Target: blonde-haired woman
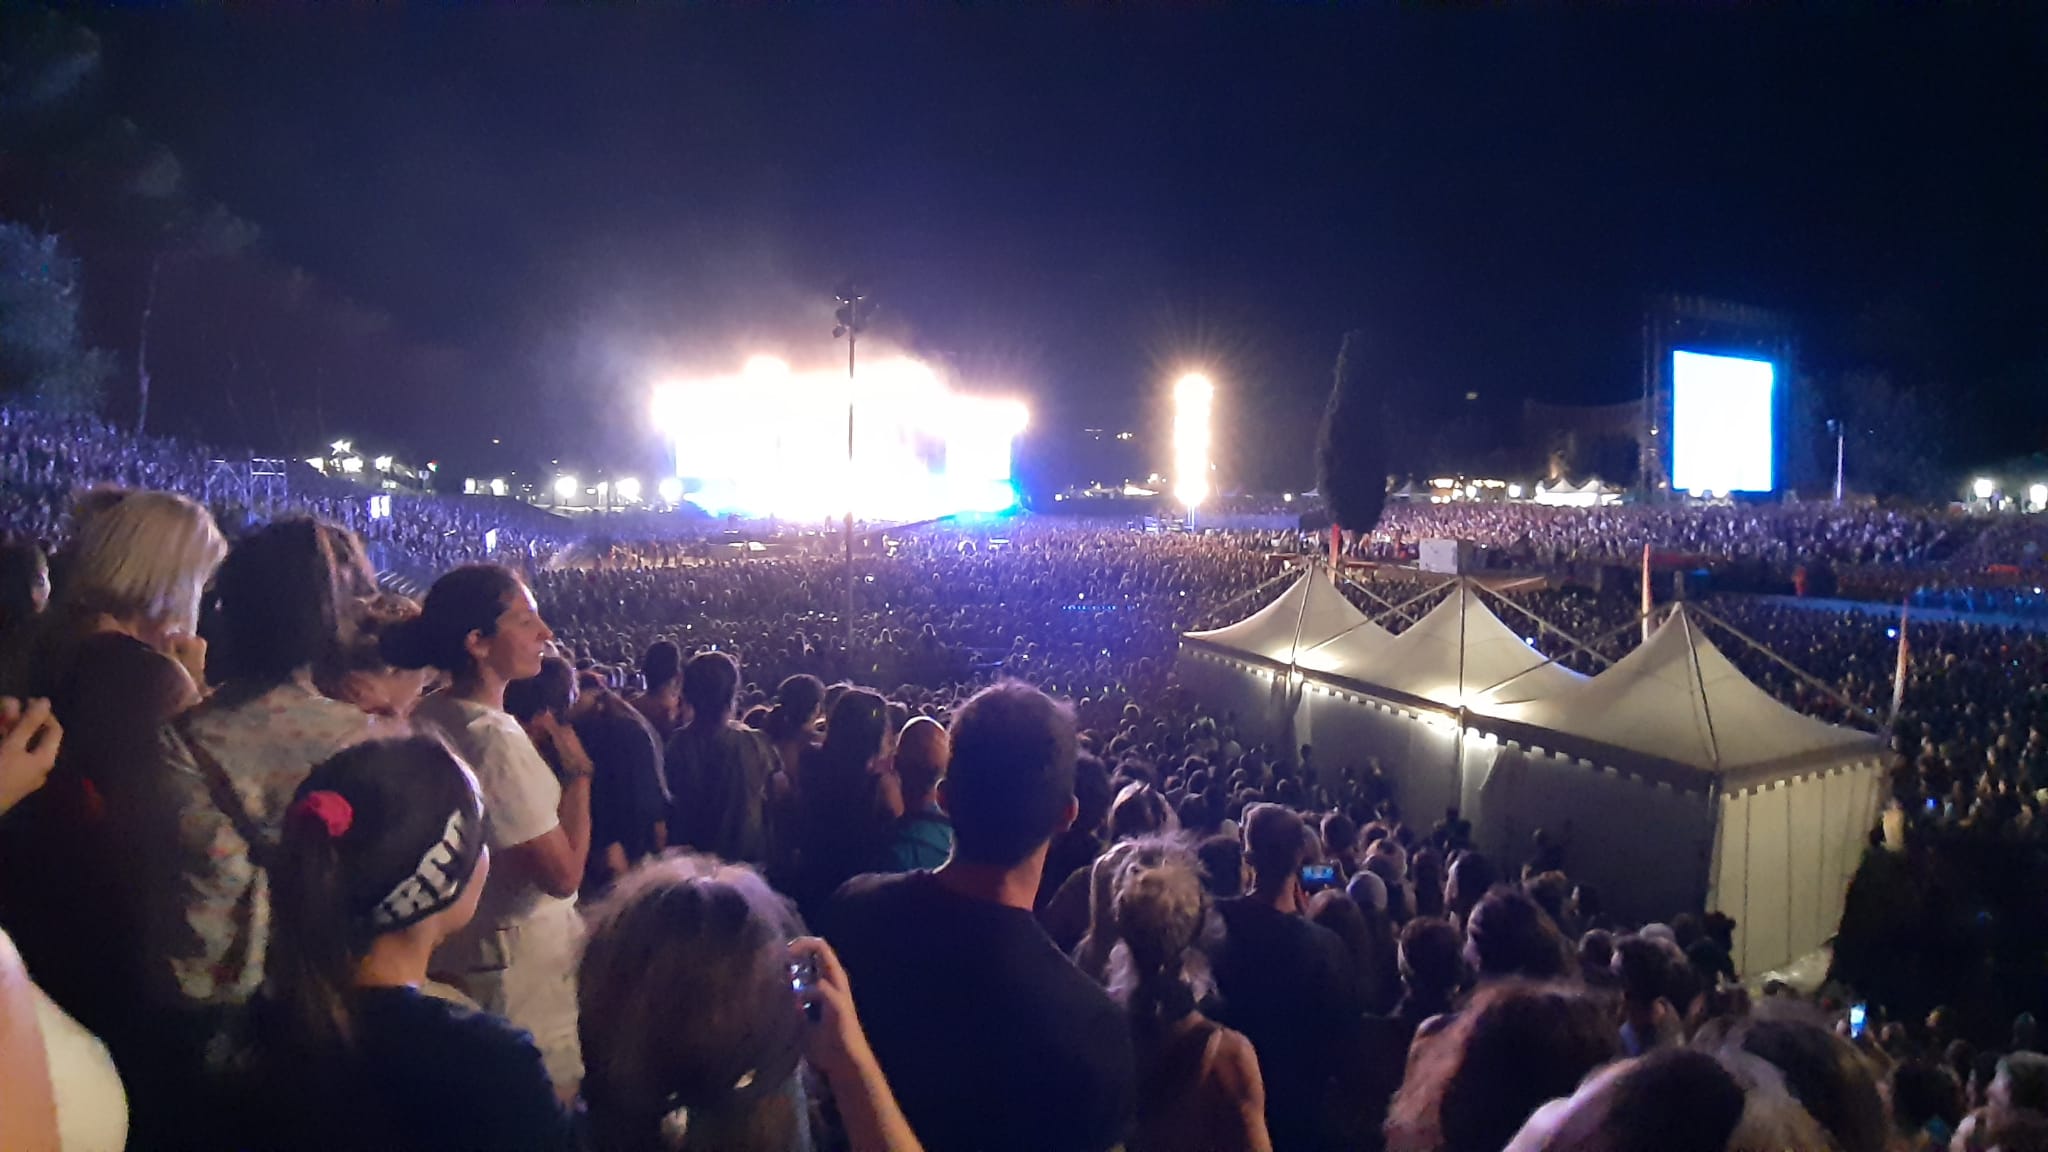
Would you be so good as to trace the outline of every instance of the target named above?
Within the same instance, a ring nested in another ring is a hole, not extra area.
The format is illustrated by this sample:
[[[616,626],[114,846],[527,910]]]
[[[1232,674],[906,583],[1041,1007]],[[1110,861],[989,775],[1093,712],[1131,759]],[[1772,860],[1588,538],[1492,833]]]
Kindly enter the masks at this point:
[[[48,783],[0,824],[0,914],[25,959],[53,1000],[119,1052],[123,1034],[134,1026],[139,973],[134,966],[142,931],[139,894],[151,863],[135,849],[134,820],[146,805],[159,727],[200,698],[204,653],[195,631],[203,592],[227,548],[209,512],[188,498],[162,492],[130,491],[113,500],[100,496],[61,560],[61,581],[35,646],[30,694],[47,698],[67,737]]]
[[[1109,989],[1130,1014],[1139,1073],[1137,1127],[1128,1146],[1135,1152],[1198,1148],[1216,1152],[1269,1152],[1272,1146],[1265,1118],[1264,1087],[1255,1052],[1246,1036],[1207,1019],[1195,1005],[1213,987],[1199,942],[1209,915],[1208,901],[1193,851],[1174,840],[1139,840],[1114,879],[1113,909],[1118,938],[1109,962]]]
[[[200,697],[205,646],[197,638],[197,618],[204,589],[226,554],[226,545],[209,512],[190,499],[164,492],[132,491],[98,505],[62,558],[62,580],[35,647],[30,695],[46,697],[69,736],[51,780],[10,819],[0,864],[0,906],[28,963],[42,973],[74,973],[89,978],[104,967],[106,954],[95,943],[106,931],[108,917],[99,898],[74,889],[65,877],[87,880],[63,866],[75,854],[91,866],[114,863],[109,824],[134,797],[134,786],[153,758],[158,728]],[[94,960],[81,966],[45,960],[42,918],[21,907],[18,896],[61,918],[57,943]],[[87,940],[77,939],[80,921],[89,921]],[[11,854],[16,847],[34,853],[25,859]]]

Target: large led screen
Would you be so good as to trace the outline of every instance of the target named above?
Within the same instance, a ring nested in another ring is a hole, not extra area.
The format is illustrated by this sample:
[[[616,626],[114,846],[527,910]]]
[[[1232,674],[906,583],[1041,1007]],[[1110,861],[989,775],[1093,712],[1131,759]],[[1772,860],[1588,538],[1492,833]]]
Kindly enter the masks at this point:
[[[1694,494],[1774,491],[1775,367],[1771,361],[1675,350],[1672,363],[1672,486]]]

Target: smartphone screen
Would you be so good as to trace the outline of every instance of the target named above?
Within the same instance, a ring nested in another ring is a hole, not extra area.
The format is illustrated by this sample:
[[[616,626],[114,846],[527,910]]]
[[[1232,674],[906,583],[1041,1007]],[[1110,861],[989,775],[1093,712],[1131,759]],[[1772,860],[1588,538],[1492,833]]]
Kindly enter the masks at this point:
[[[1850,1008],[1848,1017],[1851,1036],[1859,1038],[1864,1035],[1867,1022],[1867,1010],[1865,1004],[1857,1003]]]
[[[1336,885],[1337,877],[1335,864],[1308,864],[1301,869],[1301,881],[1305,889],[1313,893]]]

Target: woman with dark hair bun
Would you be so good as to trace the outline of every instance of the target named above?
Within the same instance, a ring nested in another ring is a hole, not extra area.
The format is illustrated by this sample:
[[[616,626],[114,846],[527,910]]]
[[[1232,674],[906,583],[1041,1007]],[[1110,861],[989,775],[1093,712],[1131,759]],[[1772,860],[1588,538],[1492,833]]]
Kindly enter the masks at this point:
[[[549,1075],[567,1093],[580,1079],[573,972],[580,927],[574,900],[586,870],[591,832],[590,808],[592,763],[572,727],[543,711],[529,733],[505,709],[507,685],[537,676],[553,637],[524,582],[511,570],[495,565],[470,565],[443,574],[428,593],[420,617],[392,627],[383,638],[384,655],[396,668],[434,667],[452,676],[451,686],[422,700],[413,710],[414,723],[444,739],[475,770],[490,817],[487,842],[500,864],[475,920],[437,953],[433,968],[486,1009],[531,1032],[547,1061]],[[565,776],[560,783],[535,742],[546,742]]]
[[[558,1149],[570,1146],[569,1126],[532,1038],[497,1019],[421,992],[434,948],[472,921],[490,869],[482,798],[472,774],[437,739],[414,737],[357,745],[313,769],[288,807],[272,873],[275,931],[264,993],[254,1009],[248,1047],[241,1059],[240,1142],[246,1146],[304,1149]]]
[[[408,717],[434,673],[430,668],[394,668],[382,651],[384,633],[420,615],[420,606],[409,598],[388,592],[354,600],[343,612],[340,641],[330,659],[316,671],[316,681],[327,696],[350,703],[371,714],[401,719]]]

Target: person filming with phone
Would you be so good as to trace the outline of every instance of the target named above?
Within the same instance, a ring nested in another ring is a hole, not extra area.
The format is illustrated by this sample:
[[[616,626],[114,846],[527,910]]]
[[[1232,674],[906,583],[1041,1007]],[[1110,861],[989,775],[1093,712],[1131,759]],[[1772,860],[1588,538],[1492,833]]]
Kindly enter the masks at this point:
[[[1342,941],[1335,933],[1307,919],[1309,896],[1304,884],[1304,868],[1322,866],[1311,831],[1297,812],[1271,803],[1248,807],[1243,818],[1244,852],[1254,874],[1251,894],[1218,902],[1217,910],[1226,928],[1221,941],[1209,946],[1220,1002],[1217,1021],[1244,1034],[1253,1044],[1265,1090],[1267,1121],[1275,1152],[1326,1147],[1326,1111],[1330,1074],[1363,1008]]]

